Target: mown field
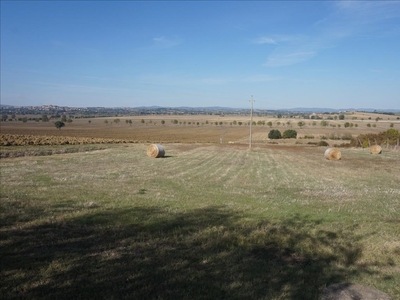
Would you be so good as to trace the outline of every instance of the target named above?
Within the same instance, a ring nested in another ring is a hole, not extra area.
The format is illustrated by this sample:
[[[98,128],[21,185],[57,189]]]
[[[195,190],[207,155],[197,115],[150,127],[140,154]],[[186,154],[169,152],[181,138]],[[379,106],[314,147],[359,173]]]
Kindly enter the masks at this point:
[[[58,155],[1,158],[0,224],[1,292],[4,299],[263,299],[317,299],[325,286],[339,282],[353,282],[377,288],[400,300],[400,155],[398,151],[384,151],[379,155],[371,155],[367,149],[342,149],[341,161],[325,160],[323,147],[273,145],[259,142],[249,152],[247,144],[220,143],[220,130],[217,126],[216,141],[209,143],[191,141],[176,143],[171,139],[165,145],[166,157],[153,159],[146,156],[147,143],[99,144],[85,149],[78,145],[40,146]],[[39,146],[23,146],[26,151],[38,152]],[[153,136],[147,139],[152,142],[165,141]],[[142,124],[143,129],[158,127]],[[56,132],[66,132],[67,126]],[[122,122],[119,126],[130,127]]]
[[[139,143],[228,143],[249,143],[250,116],[188,115],[147,115],[145,116],[120,116],[103,118],[79,119],[74,119],[59,130],[54,125],[55,120],[43,122],[28,121],[24,123],[20,121],[9,121],[0,123],[1,134],[66,137],[70,138],[87,138],[102,139],[117,142],[121,141]],[[315,120],[284,117],[285,118],[267,117],[254,117],[252,121],[257,124],[252,126],[252,139],[254,143],[268,144],[268,134],[271,129],[276,129],[282,132],[289,129],[297,130],[298,139],[273,141],[279,144],[307,144],[312,141],[316,143],[322,139],[327,140],[330,145],[345,143],[341,137],[356,137],[361,134],[370,133],[377,133],[392,128],[400,131],[400,121],[397,116],[369,113],[354,113],[346,116],[344,120]],[[327,121],[327,126],[321,126],[321,121]],[[303,126],[299,127],[298,122],[304,122]],[[352,127],[344,127],[347,122]],[[27,116],[34,119],[39,116]],[[380,118],[377,122],[375,118]],[[271,121],[271,126],[267,125]]]

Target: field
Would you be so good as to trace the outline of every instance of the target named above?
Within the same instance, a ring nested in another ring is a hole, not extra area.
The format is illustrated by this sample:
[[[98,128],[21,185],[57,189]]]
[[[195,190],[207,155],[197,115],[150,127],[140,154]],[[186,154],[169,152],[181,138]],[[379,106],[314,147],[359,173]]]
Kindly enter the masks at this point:
[[[377,288],[400,300],[400,152],[386,149],[379,155],[371,155],[367,149],[341,148],[342,158],[339,162],[324,159],[325,148],[308,145],[307,138],[273,143],[263,135],[270,130],[267,125],[254,127],[254,144],[250,152],[248,145],[249,126],[230,125],[236,118],[213,116],[180,116],[178,125],[170,123],[177,116],[125,117],[134,121],[130,126],[122,116],[117,124],[112,119],[75,120],[59,131],[51,124],[40,122],[1,122],[1,134],[74,137],[122,140],[126,143],[6,146],[1,147],[1,152],[24,152],[26,156],[1,159],[0,223],[1,293],[5,299],[94,299],[317,299],[325,286],[340,282],[353,282]],[[361,123],[357,128],[326,128],[308,125],[301,129],[292,125],[301,135],[315,135],[315,140],[334,131],[337,135],[348,132],[355,136],[360,133],[386,130],[392,121],[399,130],[397,120],[379,121],[375,128],[368,128]],[[146,156],[148,143],[162,142],[167,152],[164,158],[153,159]],[[281,130],[291,125],[273,125]],[[327,140],[332,144],[343,140]]]
[[[244,144],[249,143],[250,116],[188,115],[147,115],[145,116],[120,116],[104,118],[80,119],[75,119],[60,130],[56,129],[52,121],[48,122],[40,122],[30,121],[26,122],[14,121],[1,122],[1,134],[72,137],[89,138],[140,143],[229,143]],[[257,124],[252,126],[252,142],[262,144],[269,143],[268,133],[272,128],[283,132],[288,129],[295,129],[299,135],[297,139],[273,141],[279,144],[289,144],[306,145],[311,142],[317,143],[322,138],[328,142],[330,146],[345,143],[344,136],[356,136],[367,133],[377,133],[392,128],[400,130],[400,121],[397,116],[389,115],[357,112],[346,116],[345,120],[326,120],[326,126],[321,125],[321,120],[303,119],[285,117],[281,118],[271,117],[254,117],[253,122]],[[298,122],[304,122],[304,126],[299,127]],[[352,127],[345,127],[346,121]],[[32,118],[41,116],[24,116]],[[374,120],[379,117],[379,121]],[[271,126],[267,125],[271,121]]]

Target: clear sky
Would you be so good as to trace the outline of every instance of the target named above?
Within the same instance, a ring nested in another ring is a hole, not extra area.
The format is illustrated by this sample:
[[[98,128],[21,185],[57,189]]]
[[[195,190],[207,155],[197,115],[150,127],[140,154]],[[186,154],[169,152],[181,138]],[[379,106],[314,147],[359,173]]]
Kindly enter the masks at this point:
[[[163,106],[168,107],[188,106],[195,107],[215,106],[247,108],[252,94],[255,100],[253,108],[270,109],[303,107],[400,109],[400,1],[159,1],[1,1],[1,103],[11,105],[43,105],[48,104],[76,107],[98,106],[111,107]]]

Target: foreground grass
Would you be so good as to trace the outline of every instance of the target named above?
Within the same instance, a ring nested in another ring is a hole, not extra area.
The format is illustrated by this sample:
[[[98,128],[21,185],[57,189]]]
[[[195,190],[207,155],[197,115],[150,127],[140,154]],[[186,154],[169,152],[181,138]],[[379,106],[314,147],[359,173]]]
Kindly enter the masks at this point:
[[[323,159],[324,148],[257,148],[252,151],[239,147],[170,144],[166,146],[167,158],[151,159],[146,156],[146,145],[126,145],[96,151],[39,157],[24,157],[1,160],[1,221],[0,238],[1,293],[6,299],[29,298],[54,299],[74,298],[131,299],[316,299],[325,285],[346,281],[373,286],[384,291],[395,299],[400,298],[400,244],[399,239],[400,175],[399,152],[388,152],[375,156],[361,150],[342,150],[342,161],[334,162]]]

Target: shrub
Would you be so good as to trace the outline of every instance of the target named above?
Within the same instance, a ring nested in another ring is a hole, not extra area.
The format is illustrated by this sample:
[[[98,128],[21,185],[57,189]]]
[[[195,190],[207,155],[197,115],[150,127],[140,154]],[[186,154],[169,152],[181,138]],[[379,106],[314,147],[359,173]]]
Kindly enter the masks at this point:
[[[346,133],[344,134],[343,134],[341,139],[344,140],[352,140],[352,135],[350,133]]]
[[[289,129],[289,130],[284,131],[283,135],[282,137],[286,139],[287,138],[297,138],[297,132],[294,130]]]
[[[280,139],[282,136],[280,131],[278,130],[271,130],[268,135],[268,138],[271,139]]]
[[[330,145],[325,141],[321,141],[320,142],[319,141],[317,145],[319,146],[323,146],[326,147]]]

